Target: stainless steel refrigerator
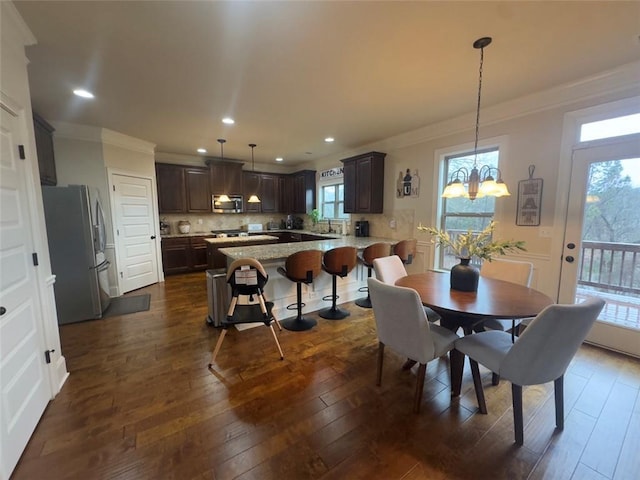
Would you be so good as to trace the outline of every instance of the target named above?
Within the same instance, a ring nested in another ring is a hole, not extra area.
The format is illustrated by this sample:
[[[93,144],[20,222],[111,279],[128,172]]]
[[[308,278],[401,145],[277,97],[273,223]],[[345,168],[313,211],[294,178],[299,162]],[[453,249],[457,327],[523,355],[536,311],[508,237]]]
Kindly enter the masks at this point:
[[[106,233],[104,216],[97,190],[84,185],[71,185],[62,187],[43,186],[42,190],[45,216],[52,271],[56,278],[54,286],[58,323],[64,324],[100,318],[110,302],[108,270],[109,263],[105,256]]]

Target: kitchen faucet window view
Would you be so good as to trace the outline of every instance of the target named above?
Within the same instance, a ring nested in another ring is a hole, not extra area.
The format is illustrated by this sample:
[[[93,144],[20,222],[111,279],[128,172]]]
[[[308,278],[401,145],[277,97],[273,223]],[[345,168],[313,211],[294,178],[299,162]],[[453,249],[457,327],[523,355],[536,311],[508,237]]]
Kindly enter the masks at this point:
[[[7,0],[0,3],[0,479],[40,478],[391,479],[636,478],[640,467],[640,162],[640,2],[212,2],[82,2]]]

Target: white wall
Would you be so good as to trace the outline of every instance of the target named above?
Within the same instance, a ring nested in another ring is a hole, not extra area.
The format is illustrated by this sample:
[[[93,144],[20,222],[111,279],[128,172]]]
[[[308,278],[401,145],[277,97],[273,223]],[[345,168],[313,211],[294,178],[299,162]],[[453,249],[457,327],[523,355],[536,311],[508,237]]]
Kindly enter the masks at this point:
[[[517,256],[533,262],[535,266],[533,286],[554,298],[557,294],[560,270],[560,256],[556,255],[558,243],[562,243],[564,221],[558,213],[566,199],[568,185],[560,184],[558,179],[567,178],[571,157],[562,152],[563,123],[568,112],[639,95],[640,63],[633,63],[573,84],[556,88],[482,110],[480,132],[480,140],[505,136],[507,144],[506,151],[501,152],[500,167],[511,193],[510,197],[498,199],[496,208],[497,236],[504,238],[526,239],[528,251]],[[475,112],[467,115],[368,145],[361,148],[304,165],[304,167],[320,170],[340,165],[339,159],[374,150],[386,153],[385,168],[384,211],[382,215],[365,216],[371,223],[371,235],[398,239],[413,237],[419,240],[419,259],[411,268],[413,272],[433,267],[429,238],[415,229],[418,223],[432,224],[435,220],[441,192],[436,189],[439,164],[437,150],[464,144],[473,149]],[[518,181],[528,179],[528,165],[535,165],[535,177],[544,179],[542,199],[541,227],[515,226]],[[419,198],[396,198],[395,189],[398,172],[417,169],[421,178]],[[552,237],[541,237],[539,231],[543,229],[551,229]],[[391,229],[388,222],[392,219],[397,219],[397,229]]]

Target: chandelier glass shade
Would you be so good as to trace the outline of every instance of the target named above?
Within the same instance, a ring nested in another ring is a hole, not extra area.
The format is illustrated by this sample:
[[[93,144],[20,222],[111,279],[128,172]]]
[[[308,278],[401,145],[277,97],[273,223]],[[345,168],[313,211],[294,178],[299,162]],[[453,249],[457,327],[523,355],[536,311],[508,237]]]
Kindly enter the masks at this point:
[[[475,130],[474,157],[473,167],[469,170],[463,167],[452,173],[448,182],[442,194],[442,198],[451,198],[464,197],[473,200],[487,196],[501,197],[510,195],[507,187],[503,180],[499,169],[488,165],[477,167],[480,109],[482,84],[483,62],[484,47],[488,46],[492,41],[491,37],[483,37],[474,42],[473,47],[481,50],[480,60],[476,118]]]
[[[256,192],[255,194],[250,195],[249,200],[248,198],[248,203],[260,203],[261,201]],[[252,144],[247,145],[251,147],[252,165],[252,172],[255,172],[254,159],[254,149],[257,145],[252,143]]]
[[[217,139],[217,140],[220,144],[221,153],[221,157],[220,157],[222,161],[224,160],[223,145],[226,141],[225,139]],[[229,202],[231,201],[227,194],[223,193],[218,199],[219,202]]]

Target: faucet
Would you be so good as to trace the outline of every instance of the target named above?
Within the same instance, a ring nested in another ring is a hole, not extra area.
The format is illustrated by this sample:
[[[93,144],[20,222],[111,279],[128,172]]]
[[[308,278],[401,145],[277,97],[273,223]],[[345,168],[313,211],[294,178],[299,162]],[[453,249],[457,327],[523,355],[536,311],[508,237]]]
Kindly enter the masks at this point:
[[[328,233],[332,233],[334,231],[331,226],[331,221],[332,220],[328,219]]]

